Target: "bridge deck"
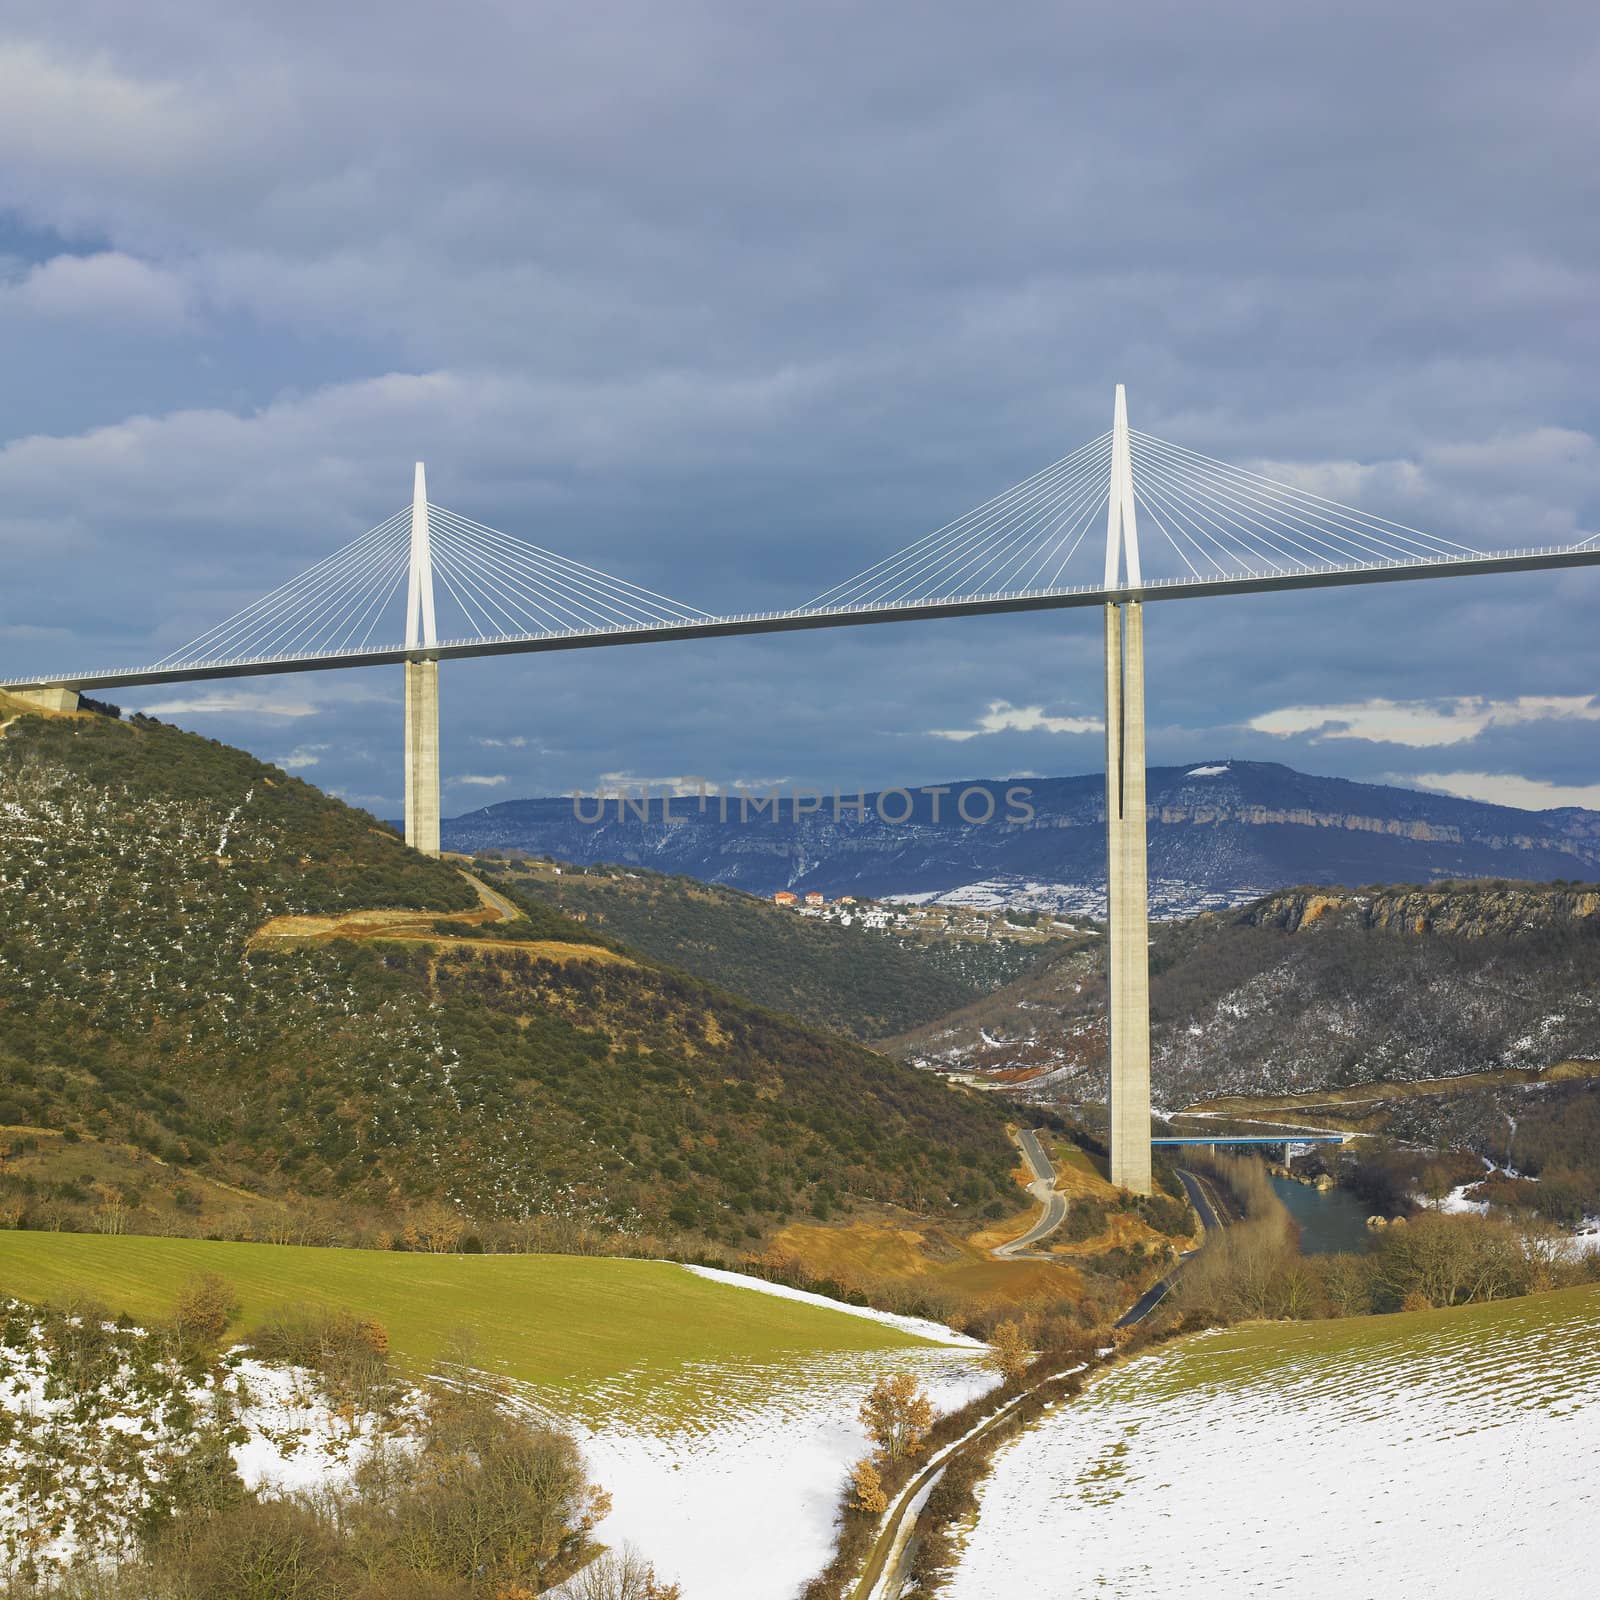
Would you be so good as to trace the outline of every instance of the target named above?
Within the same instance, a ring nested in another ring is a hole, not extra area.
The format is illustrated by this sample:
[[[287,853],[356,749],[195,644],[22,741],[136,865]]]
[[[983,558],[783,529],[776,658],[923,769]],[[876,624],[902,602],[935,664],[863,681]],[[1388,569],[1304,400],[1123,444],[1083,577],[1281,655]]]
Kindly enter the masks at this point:
[[[143,667],[13,679],[0,685],[0,689],[64,688],[90,690],[394,664],[413,659],[441,660],[776,633],[972,616],[1090,607],[1113,602],[1151,602],[1600,565],[1600,543],[1510,551],[1492,555],[1317,568],[1240,577],[1160,580],[1122,588],[1093,587],[922,600],[884,605],[787,611],[692,620],[654,626],[628,626],[447,641],[421,649],[398,646],[324,653],[216,661],[181,667]]]
[[[1152,1137],[1150,1143],[1155,1146],[1271,1145],[1279,1146],[1285,1143],[1302,1144],[1341,1144],[1353,1136],[1344,1134],[1316,1134],[1296,1132],[1287,1132],[1277,1135],[1230,1136],[1223,1134],[1170,1137]]]

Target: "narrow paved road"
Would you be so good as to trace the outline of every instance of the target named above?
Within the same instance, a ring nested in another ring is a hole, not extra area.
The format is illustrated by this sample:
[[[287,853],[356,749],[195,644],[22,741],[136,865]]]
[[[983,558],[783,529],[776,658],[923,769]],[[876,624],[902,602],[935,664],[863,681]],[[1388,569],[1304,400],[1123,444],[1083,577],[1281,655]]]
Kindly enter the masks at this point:
[[[1118,1328],[1131,1327],[1150,1315],[1164,1300],[1170,1292],[1182,1270],[1183,1261],[1195,1251],[1184,1253],[1177,1266],[1142,1295],[1132,1308],[1114,1325]],[[1199,1181],[1191,1172],[1177,1168],[1177,1175],[1193,1207],[1200,1217],[1205,1231],[1209,1234],[1220,1230],[1223,1225]]]
[[[1025,1391],[962,1439],[944,1447],[902,1491],[890,1509],[852,1595],[854,1600],[894,1600],[904,1583],[906,1562],[925,1492],[930,1490],[954,1455],[999,1423],[1029,1391]],[[1130,1327],[1148,1317],[1167,1296],[1182,1269],[1182,1262],[1196,1251],[1188,1251],[1174,1269],[1144,1293],[1114,1326],[1119,1328]],[[1177,1174],[1207,1234],[1219,1231],[1224,1225],[1195,1175],[1178,1168]],[[1036,1175],[1048,1174],[1053,1184],[1053,1169],[1032,1130],[1019,1130],[1017,1140]],[[1051,1230],[1039,1223],[1020,1239],[993,1252],[996,1256],[1035,1240]],[[1063,1199],[1061,1215],[1052,1226],[1058,1226],[1066,1213]]]
[[[478,877],[464,869],[459,869],[461,876],[469,882],[476,890],[484,907],[497,913],[500,921],[520,920],[523,916],[523,912],[502,894],[490,887]]]
[[[1183,1169],[1177,1169],[1177,1174],[1192,1204],[1200,1216],[1207,1233],[1220,1231],[1224,1225],[1212,1205],[1195,1175]]]
[[[1037,1130],[1018,1129],[1014,1138],[1034,1179],[1027,1188],[1043,1208],[1041,1215],[1023,1235],[993,1249],[990,1253],[997,1258],[1008,1259],[1028,1250],[1054,1232],[1067,1219],[1067,1199],[1055,1191],[1055,1171],[1039,1140]]]

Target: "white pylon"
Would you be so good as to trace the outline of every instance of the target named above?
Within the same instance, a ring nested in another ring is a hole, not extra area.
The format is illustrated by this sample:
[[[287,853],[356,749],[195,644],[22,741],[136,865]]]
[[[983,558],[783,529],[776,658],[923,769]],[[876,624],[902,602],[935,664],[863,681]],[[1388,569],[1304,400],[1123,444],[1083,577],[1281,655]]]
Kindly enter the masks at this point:
[[[419,654],[405,660],[405,842],[432,857],[440,853],[440,791],[438,659]],[[406,632],[406,649],[425,650],[437,645],[428,512],[424,464],[418,461],[415,466]]]
[[[406,632],[406,645],[431,647],[437,643],[427,495],[424,463],[418,461],[415,465]]]
[[[1147,819],[1143,626],[1141,604],[1134,599],[1105,603],[1107,900],[1108,904],[1108,1079],[1109,1173],[1112,1183],[1139,1193],[1151,1193]],[[1107,589],[1138,588],[1141,582],[1124,388],[1116,386],[1105,580]]]
[[[1123,587],[1121,556],[1125,553],[1126,585],[1135,589],[1142,583],[1124,386],[1117,383],[1115,391],[1112,455],[1108,500],[1108,518],[1104,583],[1107,589]]]

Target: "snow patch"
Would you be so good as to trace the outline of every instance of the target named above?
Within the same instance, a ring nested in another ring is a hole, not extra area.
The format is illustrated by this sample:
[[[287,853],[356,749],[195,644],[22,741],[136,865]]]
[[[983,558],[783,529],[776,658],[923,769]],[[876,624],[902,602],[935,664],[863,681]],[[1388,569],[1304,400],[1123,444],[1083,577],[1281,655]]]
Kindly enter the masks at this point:
[[[886,1312],[870,1307],[858,1307],[817,1294],[747,1275],[698,1265],[685,1265],[685,1270],[713,1281],[823,1308],[870,1320],[943,1345],[972,1350],[986,1350],[984,1342],[935,1321]]]
[[[230,1387],[239,1401],[238,1423],[248,1437],[230,1447],[236,1469],[247,1488],[273,1493],[294,1493],[331,1489],[346,1484],[362,1461],[399,1426],[399,1420],[339,1412],[329,1398],[318,1375],[305,1369],[270,1365],[246,1357],[232,1366]],[[418,1411],[414,1396],[411,1404],[402,1411]]]
[[[595,1534],[613,1548],[630,1541],[692,1600],[789,1600],[827,1563],[833,1549],[836,1507],[850,1465],[871,1450],[856,1412],[869,1387],[883,1373],[911,1370],[918,1376],[940,1415],[959,1408],[999,1382],[962,1351],[925,1349],[820,1356],[784,1377],[763,1402],[730,1407],[726,1415],[686,1426],[630,1426],[618,1420],[598,1429],[575,1428],[592,1476],[612,1494],[613,1510]],[[704,1374],[708,1394],[750,1373]]]

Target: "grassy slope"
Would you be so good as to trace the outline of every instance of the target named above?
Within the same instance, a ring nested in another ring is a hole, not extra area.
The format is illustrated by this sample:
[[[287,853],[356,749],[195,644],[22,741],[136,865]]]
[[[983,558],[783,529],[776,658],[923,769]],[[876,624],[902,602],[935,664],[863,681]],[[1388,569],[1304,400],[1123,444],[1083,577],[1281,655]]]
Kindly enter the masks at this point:
[[[149,721],[21,717],[0,743],[0,1018],[0,1124],[75,1128],[98,1140],[133,1143],[168,1163],[264,1193],[397,1212],[436,1196],[486,1218],[557,1214],[654,1230],[689,1229],[726,1243],[754,1243],[797,1212],[848,1210],[858,1197],[969,1219],[1010,1193],[1003,1112],[850,1045],[762,1011],[709,984],[647,963],[542,960],[541,939],[592,946],[599,935],[543,905],[482,941],[451,936],[446,949],[376,940],[263,948],[254,937],[269,919],[379,908],[427,908],[447,935],[470,935],[478,896],[453,865],[417,856],[371,819],[244,753]],[[19,1190],[0,1172],[0,1205],[24,1203],[28,1226],[56,1227],[52,1206],[92,1207],[105,1198],[89,1183]],[[200,1231],[235,1232],[226,1206],[200,1195]]]
[[[1593,1462],[1600,1435],[1600,1285],[1494,1303],[1412,1314],[1239,1328],[1188,1338],[1114,1367],[999,1453],[949,1592],[952,1600],[981,1600],[1011,1592],[1062,1592],[1124,1600],[1150,1595],[1182,1600],[1264,1592],[1263,1574],[1274,1574],[1281,1592],[1323,1596],[1412,1595],[1584,1596],[1592,1592]]]
[[[1600,1351],[1593,1334],[1600,1321],[1600,1284],[1583,1286],[1482,1304],[1380,1316],[1236,1327],[1182,1343],[1159,1357],[1130,1363],[1108,1374],[1093,1390],[1097,1402],[1135,1396],[1159,1399],[1242,1384],[1271,1387],[1276,1382],[1295,1385],[1297,1405],[1315,1407],[1356,1400],[1375,1379],[1415,1359],[1447,1364],[1472,1381],[1492,1386],[1501,1368],[1537,1368],[1541,1349],[1554,1357],[1551,1368],[1539,1370],[1547,1409],[1558,1406],[1566,1392],[1579,1393],[1600,1381]]]
[[[28,1233],[0,1233],[0,1295],[56,1304],[89,1289],[109,1309],[149,1323],[169,1315],[177,1289],[198,1271],[222,1274],[239,1293],[242,1331],[273,1308],[289,1303],[348,1307],[384,1323],[398,1358],[416,1369],[433,1360],[458,1329],[471,1329],[484,1364],[520,1381],[570,1389],[629,1376],[641,1383],[691,1362],[780,1362],[800,1352],[887,1350],[920,1346],[924,1341],[872,1320],[709,1281],[671,1263],[575,1257],[433,1255],[232,1243],[201,1240]]]
[[[883,1039],[955,1010],[1030,967],[1052,946],[948,941],[938,944],[902,940],[877,932],[812,920],[735,890],[643,870],[554,873],[535,864],[485,862],[499,884],[527,902],[551,905],[606,931],[634,948],[807,1022],[864,1040]]]

